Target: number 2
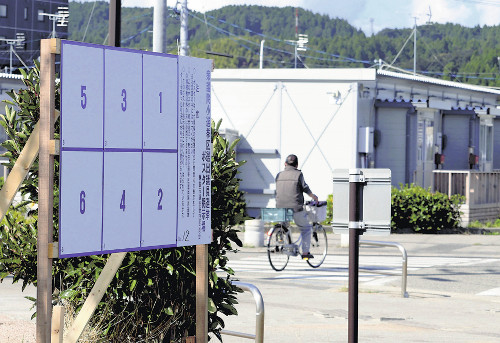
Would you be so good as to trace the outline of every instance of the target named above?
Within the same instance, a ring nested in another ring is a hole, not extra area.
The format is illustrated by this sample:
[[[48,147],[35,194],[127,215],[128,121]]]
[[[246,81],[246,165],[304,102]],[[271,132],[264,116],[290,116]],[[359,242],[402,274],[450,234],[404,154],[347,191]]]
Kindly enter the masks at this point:
[[[126,208],[125,203],[125,190],[123,190],[121,199],[120,204],[120,209],[122,209],[122,211],[125,211],[125,206]]]
[[[158,190],[158,194],[159,198],[158,203],[157,210],[162,210],[162,207],[161,200],[162,202],[163,192],[161,188],[159,189]]]
[[[82,85],[81,88],[81,105],[82,109],[85,109],[87,104],[87,96],[85,92],[86,90],[86,86]]]
[[[121,107],[122,111],[126,111],[127,106],[127,102],[126,97],[127,96],[125,88],[124,90],[123,88],[121,94],[123,98],[122,99]]]

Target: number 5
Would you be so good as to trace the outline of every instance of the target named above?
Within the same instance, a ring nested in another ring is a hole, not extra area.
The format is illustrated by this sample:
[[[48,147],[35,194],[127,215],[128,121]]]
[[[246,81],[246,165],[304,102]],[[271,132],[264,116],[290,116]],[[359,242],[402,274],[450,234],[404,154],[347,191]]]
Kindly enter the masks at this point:
[[[87,104],[87,96],[85,92],[86,90],[86,86],[82,85],[81,88],[81,105],[82,109],[85,109]]]

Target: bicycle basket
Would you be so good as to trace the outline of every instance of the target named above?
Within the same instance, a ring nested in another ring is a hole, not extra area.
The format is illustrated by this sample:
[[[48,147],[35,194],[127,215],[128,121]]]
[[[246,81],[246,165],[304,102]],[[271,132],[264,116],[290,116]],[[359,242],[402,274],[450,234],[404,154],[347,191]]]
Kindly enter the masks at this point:
[[[311,222],[315,222],[319,223],[325,220],[326,220],[326,205],[321,206],[317,206],[306,204],[305,209],[308,215],[308,220]]]
[[[292,221],[293,219],[293,209],[289,208],[262,208],[261,211],[261,217],[262,221],[267,222],[279,222]]]

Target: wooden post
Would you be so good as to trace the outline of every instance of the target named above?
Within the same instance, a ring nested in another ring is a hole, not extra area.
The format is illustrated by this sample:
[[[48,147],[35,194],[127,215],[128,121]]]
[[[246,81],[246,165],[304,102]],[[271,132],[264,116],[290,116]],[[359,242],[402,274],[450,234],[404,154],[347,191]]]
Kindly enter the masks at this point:
[[[206,244],[196,246],[196,343],[207,343],[208,337],[208,245]]]
[[[58,306],[54,306],[53,311],[52,323],[51,338],[51,343],[63,343],[63,338],[64,320],[65,310],[63,306],[57,305]]]
[[[36,338],[37,343],[50,343],[52,310],[52,260],[48,255],[48,248],[53,239],[53,189],[54,167],[54,157],[50,153],[50,142],[54,137],[55,87],[55,55],[58,51],[58,39],[42,39],[41,44],[40,69],[40,123],[39,144],[40,148],[39,157],[39,191],[37,253],[37,305]]]

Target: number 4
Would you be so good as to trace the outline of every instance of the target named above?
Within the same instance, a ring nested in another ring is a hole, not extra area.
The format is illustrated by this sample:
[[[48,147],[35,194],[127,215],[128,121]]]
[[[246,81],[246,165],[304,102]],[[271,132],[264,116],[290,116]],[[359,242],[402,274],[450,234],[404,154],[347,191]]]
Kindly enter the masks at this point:
[[[121,199],[120,204],[120,209],[122,209],[122,211],[125,211],[125,190],[123,190]]]

